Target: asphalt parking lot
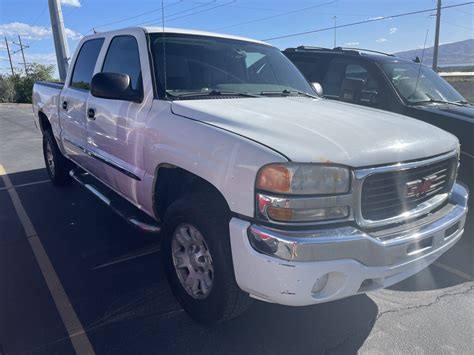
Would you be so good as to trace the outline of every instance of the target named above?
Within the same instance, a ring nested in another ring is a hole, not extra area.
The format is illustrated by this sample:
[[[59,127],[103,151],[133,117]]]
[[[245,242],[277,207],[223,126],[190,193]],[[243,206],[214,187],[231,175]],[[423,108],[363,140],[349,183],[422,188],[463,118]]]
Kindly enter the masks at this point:
[[[0,354],[69,354],[81,349],[92,349],[97,353],[139,354],[144,353],[186,353],[221,354],[225,353],[270,354],[366,353],[469,354],[474,348],[474,217],[470,212],[464,236],[458,244],[426,270],[391,288],[326,304],[300,308],[292,308],[256,302],[245,315],[221,325],[207,328],[192,322],[174,300],[168,287],[161,264],[161,256],[157,238],[139,234],[77,184],[66,188],[55,188],[48,181],[43,165],[40,135],[34,125],[30,105],[0,105],[0,176],[0,232]]]

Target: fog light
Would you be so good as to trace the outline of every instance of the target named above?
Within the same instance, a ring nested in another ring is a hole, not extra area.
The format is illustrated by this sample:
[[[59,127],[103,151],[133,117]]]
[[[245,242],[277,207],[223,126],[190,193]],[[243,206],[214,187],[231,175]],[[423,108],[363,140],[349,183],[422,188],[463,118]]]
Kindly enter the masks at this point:
[[[316,294],[322,291],[327,284],[329,276],[329,274],[326,274],[317,279],[312,288],[311,292],[314,294]]]

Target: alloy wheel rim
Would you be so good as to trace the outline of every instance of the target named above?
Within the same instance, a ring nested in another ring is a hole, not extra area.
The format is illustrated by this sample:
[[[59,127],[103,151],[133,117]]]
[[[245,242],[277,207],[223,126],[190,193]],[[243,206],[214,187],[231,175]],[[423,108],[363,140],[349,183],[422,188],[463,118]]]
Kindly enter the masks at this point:
[[[204,238],[197,228],[188,223],[184,223],[177,226],[173,234],[172,243],[172,255],[174,267],[179,280],[181,284],[188,294],[195,299],[204,299],[208,297],[212,289],[214,276],[214,272],[211,254]]]
[[[55,167],[53,154],[51,146],[48,141],[46,149],[46,157],[48,168],[52,176],[54,176],[55,172]]]

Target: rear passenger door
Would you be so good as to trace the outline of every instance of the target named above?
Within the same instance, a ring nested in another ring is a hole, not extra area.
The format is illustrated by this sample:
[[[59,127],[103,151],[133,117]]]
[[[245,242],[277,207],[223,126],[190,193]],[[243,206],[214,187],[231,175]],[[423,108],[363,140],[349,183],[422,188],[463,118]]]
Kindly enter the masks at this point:
[[[149,94],[143,96],[142,102],[134,102],[123,100],[114,100],[95,97],[91,96],[87,104],[88,113],[93,113],[92,117],[88,116],[87,125],[87,146],[93,158],[91,172],[97,177],[134,203],[137,199],[135,191],[144,174],[143,165],[143,148],[142,144],[147,115],[153,101],[153,90],[149,71],[147,50],[141,53],[139,48],[147,48],[145,36],[124,34],[108,38],[104,47],[101,66],[98,72],[108,72],[126,74],[130,77],[131,89],[135,91]],[[148,73],[144,81],[144,72]]]
[[[90,84],[101,48],[105,38],[96,38],[84,42],[81,47],[75,59],[72,70],[66,79],[65,85],[61,93],[59,101],[59,114],[61,125],[61,139],[66,152],[70,158],[81,166],[86,167],[89,158],[85,151],[87,131],[86,108],[90,93]]]

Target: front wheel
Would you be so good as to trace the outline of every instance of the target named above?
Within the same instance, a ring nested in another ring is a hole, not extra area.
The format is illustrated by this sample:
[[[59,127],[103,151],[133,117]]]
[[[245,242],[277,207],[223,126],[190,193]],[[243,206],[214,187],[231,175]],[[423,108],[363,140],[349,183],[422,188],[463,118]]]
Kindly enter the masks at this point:
[[[176,201],[169,208],[165,217],[162,242],[164,257],[164,264],[170,285],[175,296],[182,307],[196,321],[207,324],[218,323],[233,318],[245,311],[251,303],[249,296],[241,290],[236,283],[233,268],[228,225],[230,219],[225,209],[220,206],[220,202],[207,194],[196,194]]]
[[[69,173],[72,167],[72,163],[63,156],[58,147],[52,132],[48,130],[44,132],[43,137],[43,154],[47,172],[53,184],[57,186],[61,186],[69,184],[71,180]]]

